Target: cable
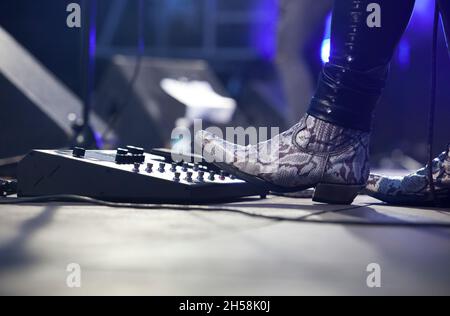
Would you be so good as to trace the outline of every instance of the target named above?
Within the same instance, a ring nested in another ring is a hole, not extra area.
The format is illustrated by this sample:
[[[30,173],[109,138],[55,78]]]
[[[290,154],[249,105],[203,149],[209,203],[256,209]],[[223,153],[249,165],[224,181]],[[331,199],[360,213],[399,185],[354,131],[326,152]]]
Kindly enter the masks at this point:
[[[438,203],[436,192],[433,175],[433,158],[434,136],[434,132],[436,105],[437,83],[437,44],[438,34],[439,12],[439,8],[436,0],[435,5],[433,28],[432,49],[431,76],[431,96],[429,113],[428,130],[428,181],[432,199],[437,207]]]
[[[102,139],[105,139],[117,123],[117,121],[120,116],[128,106],[129,106],[134,87],[141,71],[142,61],[144,53],[145,46],[144,33],[144,20],[143,16],[144,12],[144,0],[139,0],[138,2],[137,13],[138,17],[137,26],[138,39],[137,40],[137,49],[136,60],[133,72],[131,77],[127,85],[126,92],[122,101],[122,105],[114,112],[109,120],[106,128],[102,134]]]
[[[174,204],[145,204],[123,203],[111,202],[83,196],[73,195],[51,195],[47,196],[24,198],[0,198],[0,205],[51,202],[76,202],[118,208],[147,209],[155,210],[192,211],[222,212],[239,214],[249,217],[284,222],[290,222],[334,225],[361,226],[388,227],[405,227],[450,228],[450,223],[438,222],[422,222],[418,223],[410,222],[389,222],[338,220],[316,220],[306,219],[309,217],[325,213],[340,212],[369,206],[374,204],[369,204],[358,206],[352,206],[338,210],[331,210],[295,218],[291,218],[257,214],[233,208],[214,206],[193,206]]]

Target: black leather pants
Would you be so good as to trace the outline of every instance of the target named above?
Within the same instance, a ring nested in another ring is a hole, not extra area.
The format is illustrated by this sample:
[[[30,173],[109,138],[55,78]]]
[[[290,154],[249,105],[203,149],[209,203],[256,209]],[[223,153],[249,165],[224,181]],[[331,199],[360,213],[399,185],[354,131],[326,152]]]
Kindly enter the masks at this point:
[[[395,49],[410,19],[414,6],[415,0],[335,0],[332,25],[330,62],[324,66],[315,95],[312,99],[308,113],[320,119],[345,127],[366,131],[370,131],[374,107],[377,103],[385,84],[391,59]],[[367,22],[369,18],[373,22],[369,4],[379,3],[381,27]],[[448,7],[450,0],[441,0],[444,4]]]

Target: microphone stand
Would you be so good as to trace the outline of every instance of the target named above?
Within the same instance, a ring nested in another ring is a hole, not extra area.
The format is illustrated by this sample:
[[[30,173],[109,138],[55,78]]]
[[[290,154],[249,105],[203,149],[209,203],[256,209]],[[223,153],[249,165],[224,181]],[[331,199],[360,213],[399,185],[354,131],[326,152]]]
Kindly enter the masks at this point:
[[[72,142],[72,146],[87,148],[98,148],[98,142],[95,136],[95,134],[90,124],[90,116],[92,105],[92,100],[94,88],[95,72],[96,39],[97,31],[96,27],[97,9],[97,0],[81,0],[82,21],[81,36],[81,67],[82,95],[83,107],[82,118],[77,121],[74,125],[75,134],[75,138]]]

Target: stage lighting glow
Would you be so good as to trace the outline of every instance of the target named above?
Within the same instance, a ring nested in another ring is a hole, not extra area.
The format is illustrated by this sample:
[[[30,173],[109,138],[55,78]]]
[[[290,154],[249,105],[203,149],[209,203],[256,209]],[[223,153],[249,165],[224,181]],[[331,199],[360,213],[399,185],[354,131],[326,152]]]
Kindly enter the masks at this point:
[[[330,40],[329,38],[323,40],[321,48],[321,59],[323,63],[325,63],[329,62],[330,52],[331,49]]]
[[[209,82],[201,81],[187,81],[181,78],[179,80],[168,78],[166,78],[161,81],[160,86],[166,93],[186,106],[186,118],[193,120],[199,118],[208,120],[214,123],[223,124],[230,122],[237,106],[236,101],[233,99],[220,95],[216,92],[214,90]]]
[[[330,39],[331,35],[331,25],[332,15],[333,14],[329,13],[326,20],[325,27],[324,38],[322,42],[321,49],[321,59],[323,63],[325,63],[329,62],[329,60],[331,49],[331,43]]]
[[[253,21],[253,25],[251,33],[252,46],[257,50],[259,56],[266,60],[271,61],[275,60],[276,50],[276,32],[278,20],[279,19],[277,1],[275,0],[261,0],[255,2],[253,10],[256,14],[258,12],[263,14],[264,19],[260,21]]]
[[[415,6],[415,12],[423,15],[428,14],[431,12],[433,12],[434,6],[434,1],[432,0],[417,0]]]
[[[410,64],[411,48],[408,40],[403,38],[398,47],[398,56],[397,54],[399,64],[406,69]]]

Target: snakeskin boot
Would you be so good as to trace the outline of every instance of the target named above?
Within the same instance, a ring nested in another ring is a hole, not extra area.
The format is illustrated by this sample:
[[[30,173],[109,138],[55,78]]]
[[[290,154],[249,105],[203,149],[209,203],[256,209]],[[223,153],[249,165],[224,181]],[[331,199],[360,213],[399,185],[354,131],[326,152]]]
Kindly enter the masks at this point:
[[[391,204],[404,205],[414,205],[433,206],[435,203],[430,190],[428,178],[428,171],[429,165],[405,177],[390,177],[373,174],[370,175],[365,192],[372,197]],[[450,206],[450,144],[449,148],[433,161],[432,166],[433,178],[435,186],[436,199],[439,205],[446,206]]]
[[[316,188],[313,201],[336,204],[351,204],[358,193],[365,187],[369,172],[369,133],[337,126],[308,115],[306,115],[302,120],[287,131],[265,142],[258,143],[257,145],[241,146],[226,141],[206,131],[197,132],[195,141],[202,149],[203,156],[225,171],[251,183],[258,185],[275,192],[293,192],[300,191],[310,188]]]

